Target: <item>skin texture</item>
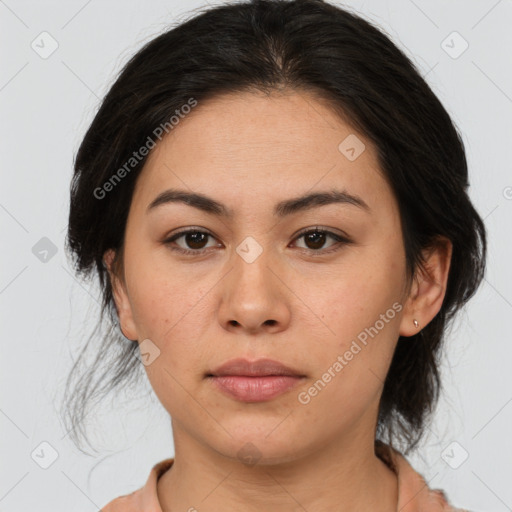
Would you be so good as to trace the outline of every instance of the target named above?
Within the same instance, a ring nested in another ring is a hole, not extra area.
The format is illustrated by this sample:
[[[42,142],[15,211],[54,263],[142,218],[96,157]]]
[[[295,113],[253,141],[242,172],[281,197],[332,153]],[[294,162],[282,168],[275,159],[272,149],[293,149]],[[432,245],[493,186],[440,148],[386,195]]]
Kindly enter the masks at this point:
[[[398,207],[391,189],[380,172],[373,144],[333,112],[328,105],[305,92],[288,92],[268,96],[258,93],[230,94],[202,102],[154,148],[137,182],[126,226],[123,276],[111,275],[121,328],[127,339],[150,340],[161,352],[145,369],[154,391],[171,417],[175,449],[175,465],[158,481],[158,493],[163,512],[197,508],[203,511],[255,511],[396,510],[397,484],[394,474],[373,454],[378,406],[382,388],[399,335],[412,336],[438,313],[445,293],[452,245],[446,240],[428,253],[428,274],[418,275],[407,290],[404,251]],[[242,403],[216,390],[204,374],[234,356],[252,360],[267,356],[301,371],[306,377],[297,387],[267,402]],[[370,211],[348,204],[325,205],[280,218],[273,215],[274,205],[282,200],[334,188],[359,196],[369,205]],[[310,388],[347,350],[361,332],[373,325],[396,302],[401,308],[316,396],[305,405],[298,400],[299,393]],[[147,207],[159,193],[171,187],[210,196],[235,212],[232,219],[220,218],[180,202],[168,203],[146,213]],[[318,227],[349,237],[351,244],[338,243],[329,236],[316,244],[297,234],[301,229]],[[365,150],[353,162],[340,152],[338,145],[352,133],[365,144]],[[248,235],[257,241],[263,252],[250,264],[235,251]],[[182,237],[166,246],[165,240],[187,226],[212,234],[204,239]],[[240,455],[246,450],[249,442],[259,458],[256,464],[243,464]],[[201,256],[180,254],[170,247],[207,251]],[[104,258],[108,266],[114,253],[108,250]]]

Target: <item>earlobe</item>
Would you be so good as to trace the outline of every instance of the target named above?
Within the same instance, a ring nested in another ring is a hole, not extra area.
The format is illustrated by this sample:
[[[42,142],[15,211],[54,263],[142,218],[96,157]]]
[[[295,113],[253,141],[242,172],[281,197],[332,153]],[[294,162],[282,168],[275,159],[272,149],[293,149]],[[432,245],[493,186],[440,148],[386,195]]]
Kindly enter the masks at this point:
[[[445,237],[439,237],[435,244],[424,251],[424,268],[419,268],[416,275],[404,308],[399,332],[401,336],[407,337],[415,335],[435,317],[441,308],[445,296],[449,273],[453,246],[450,240]]]
[[[121,277],[117,275],[112,265],[115,256],[115,252],[112,248],[105,252],[103,259],[109,275],[114,301],[116,308],[121,332],[125,338],[136,341],[138,337],[133,317],[131,306],[124,281]]]

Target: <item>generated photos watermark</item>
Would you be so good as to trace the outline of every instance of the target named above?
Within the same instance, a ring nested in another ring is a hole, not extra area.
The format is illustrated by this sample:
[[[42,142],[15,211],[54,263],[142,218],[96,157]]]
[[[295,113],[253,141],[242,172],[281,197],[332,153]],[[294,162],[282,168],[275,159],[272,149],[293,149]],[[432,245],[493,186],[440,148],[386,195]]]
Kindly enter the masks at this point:
[[[108,192],[112,191],[121,181],[129,173],[141,162],[157,144],[155,138],[161,141],[164,135],[169,133],[198,103],[194,98],[189,98],[189,100],[178,109],[175,110],[175,114],[170,117],[168,121],[162,123],[153,130],[152,134],[154,138],[151,135],[147,137],[146,141],[138,150],[133,152],[130,158],[100,187],[96,187],[93,192],[94,197],[100,200],[105,198]]]
[[[299,393],[297,398],[299,402],[304,405],[310,403],[311,399],[319,394],[333,378],[337,376],[350,361],[367,345],[369,336],[373,339],[385,326],[391,320],[402,310],[402,305],[396,301],[391,308],[387,309],[385,313],[380,315],[379,319],[371,326],[366,328],[357,335],[357,339],[360,343],[353,339],[350,347],[341,355],[336,359],[315,383],[306,390]]]

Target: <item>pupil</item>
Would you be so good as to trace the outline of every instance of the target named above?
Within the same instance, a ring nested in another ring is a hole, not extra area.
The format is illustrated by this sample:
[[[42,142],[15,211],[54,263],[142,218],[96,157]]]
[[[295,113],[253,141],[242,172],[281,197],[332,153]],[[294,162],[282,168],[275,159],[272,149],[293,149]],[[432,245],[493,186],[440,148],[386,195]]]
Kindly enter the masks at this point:
[[[205,233],[195,232],[193,233],[187,233],[186,237],[187,239],[187,244],[192,247],[195,248],[203,248],[201,247],[195,247],[194,244],[199,243],[201,246],[201,242],[200,237],[205,238],[207,235]],[[191,238],[193,242],[189,243],[189,241]]]
[[[322,247],[324,243],[325,233],[318,232],[309,233],[306,237],[307,242],[313,242],[314,246],[313,248],[320,248]]]

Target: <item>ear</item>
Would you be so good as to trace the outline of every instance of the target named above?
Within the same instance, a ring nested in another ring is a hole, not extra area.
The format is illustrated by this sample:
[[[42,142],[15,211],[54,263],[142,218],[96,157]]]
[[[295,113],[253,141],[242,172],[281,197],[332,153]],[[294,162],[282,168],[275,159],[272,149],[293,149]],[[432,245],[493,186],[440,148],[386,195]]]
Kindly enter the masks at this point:
[[[111,284],[121,331],[126,338],[134,341],[138,339],[138,337],[131,306],[123,277],[116,274],[113,267],[113,262],[115,255],[115,251],[112,249],[108,249],[104,254],[103,260],[107,268]]]
[[[415,335],[433,319],[441,308],[445,296],[453,247],[451,241],[445,237],[439,237],[432,247],[427,248],[423,253],[425,260],[424,266],[425,270],[419,268],[415,276],[408,296],[404,306],[404,312],[401,319],[399,334],[404,337]],[[418,328],[414,323],[415,318],[418,323]]]

